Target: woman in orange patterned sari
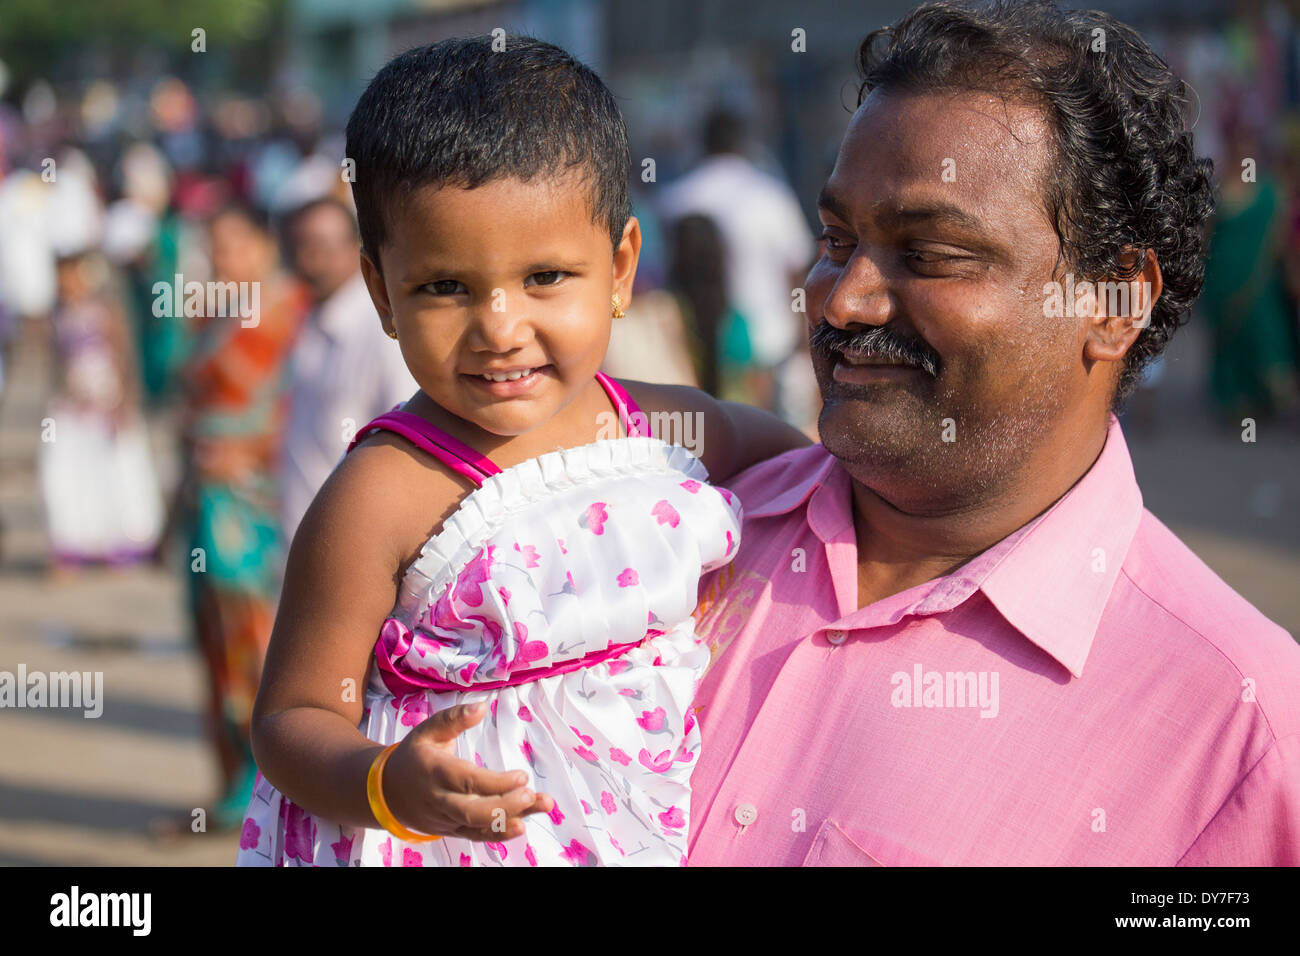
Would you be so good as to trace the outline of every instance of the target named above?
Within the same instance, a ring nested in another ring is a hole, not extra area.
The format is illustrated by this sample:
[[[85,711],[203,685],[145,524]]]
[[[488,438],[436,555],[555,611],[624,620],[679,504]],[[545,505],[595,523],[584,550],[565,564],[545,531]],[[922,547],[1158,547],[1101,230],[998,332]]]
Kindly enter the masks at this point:
[[[280,539],[276,466],[285,413],[285,377],[289,353],[308,305],[304,291],[279,271],[275,243],[258,212],[235,204],[216,213],[208,225],[215,282],[228,283],[227,307],[200,319],[195,349],[184,379],[187,404],[183,427],[185,471],[180,500],[189,534],[190,601],[195,633],[209,677],[208,730],[221,764],[224,791],[209,815],[214,830],[237,826],[248,803],[256,772],[249,744],[249,724],[279,589],[285,543]]]

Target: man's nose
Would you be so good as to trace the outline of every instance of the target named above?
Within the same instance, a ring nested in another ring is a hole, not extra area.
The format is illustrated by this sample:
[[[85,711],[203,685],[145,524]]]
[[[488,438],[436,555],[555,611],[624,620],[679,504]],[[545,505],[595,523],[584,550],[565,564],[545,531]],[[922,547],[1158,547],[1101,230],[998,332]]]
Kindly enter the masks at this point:
[[[854,324],[878,326],[886,324],[892,316],[892,302],[885,275],[877,263],[869,256],[859,251],[852,256],[838,275],[823,306],[823,315],[828,323],[842,329]]]

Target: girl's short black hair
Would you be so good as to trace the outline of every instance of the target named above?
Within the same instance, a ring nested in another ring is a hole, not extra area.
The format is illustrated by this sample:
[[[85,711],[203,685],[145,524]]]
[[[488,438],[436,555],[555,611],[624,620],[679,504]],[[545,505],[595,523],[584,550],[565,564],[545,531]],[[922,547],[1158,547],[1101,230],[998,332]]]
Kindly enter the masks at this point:
[[[1149,321],[1127,353],[1114,400],[1115,407],[1134,389],[1145,365],[1161,352],[1201,291],[1204,279],[1205,225],[1214,210],[1211,160],[1197,157],[1182,112],[1188,91],[1134,29],[1099,11],[1059,11],[1052,2],[1001,0],[986,7],[939,1],[918,7],[893,26],[874,31],[862,42],[857,59],[861,80],[858,103],[875,89],[920,92],[972,89],[991,92],[1044,107],[1055,141],[1056,161],[1044,195],[1061,243],[1061,257],[1079,279],[1132,278],[1142,262],[1127,270],[1122,260],[1125,246],[1155,251],[1164,284]]]
[[[627,180],[630,160],[626,129],[614,97],[595,72],[558,47],[530,37],[498,34],[482,36],[450,39],[404,52],[382,68],[363,92],[346,125],[346,156],[355,163],[352,186],[363,247],[377,267],[379,250],[386,237],[386,214],[414,189],[427,185],[472,188],[494,179],[514,176],[525,181],[574,169],[582,173],[591,190],[593,220],[607,227],[616,248],[630,214]]]

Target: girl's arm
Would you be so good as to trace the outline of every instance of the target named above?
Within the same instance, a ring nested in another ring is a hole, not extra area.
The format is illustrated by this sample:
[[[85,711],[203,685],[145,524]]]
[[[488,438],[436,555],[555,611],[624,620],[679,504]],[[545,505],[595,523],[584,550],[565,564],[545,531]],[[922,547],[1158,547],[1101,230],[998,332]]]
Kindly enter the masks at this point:
[[[382,747],[358,731],[365,698],[367,670],[380,627],[393,606],[401,574],[434,529],[409,527],[412,501],[427,515],[445,505],[436,527],[452,513],[466,490],[459,478],[390,435],[372,437],[342,460],[306,513],[291,547],[284,586],[253,715],[252,744],[257,765],[270,783],[309,812],[347,826],[378,827],[366,796],[367,771]],[[384,771],[384,794],[397,820],[417,831],[499,841],[522,832],[520,815],[550,808],[548,800],[527,790],[525,774],[486,771],[454,756],[453,737],[482,717],[454,707],[430,718],[405,737]]]
[[[719,400],[698,389],[682,386],[620,381],[649,418],[653,434],[664,441],[685,446],[702,460],[709,472],[710,480],[716,483],[725,481],[752,465],[788,451],[813,444],[811,439],[798,429],[769,412],[741,403]]]

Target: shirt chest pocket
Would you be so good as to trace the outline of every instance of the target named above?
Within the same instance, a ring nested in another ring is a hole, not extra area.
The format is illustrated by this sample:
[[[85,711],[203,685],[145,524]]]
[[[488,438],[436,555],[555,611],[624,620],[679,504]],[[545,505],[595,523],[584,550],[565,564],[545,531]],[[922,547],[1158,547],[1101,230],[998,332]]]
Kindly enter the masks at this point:
[[[896,843],[871,832],[847,829],[829,817],[824,821],[814,837],[810,848],[801,865],[807,867],[936,866],[940,864]]]

